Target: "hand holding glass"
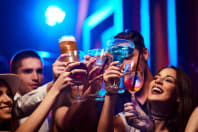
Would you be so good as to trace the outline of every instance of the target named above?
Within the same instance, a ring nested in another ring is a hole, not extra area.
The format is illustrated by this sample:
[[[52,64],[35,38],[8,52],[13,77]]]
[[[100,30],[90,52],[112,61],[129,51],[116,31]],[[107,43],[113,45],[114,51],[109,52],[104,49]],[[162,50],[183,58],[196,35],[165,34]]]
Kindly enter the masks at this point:
[[[108,52],[113,55],[113,61],[119,61],[119,64],[122,64],[125,58],[131,56],[131,55],[133,52],[135,47],[134,43],[128,40],[122,39],[111,39],[113,40],[109,40],[107,43],[107,52]],[[114,82],[112,86],[110,86],[110,88],[119,89],[119,87],[116,83],[116,80],[114,80]]]
[[[88,55],[95,58],[96,60],[96,62],[94,66],[93,64],[93,69],[97,67],[99,68],[99,70],[98,75],[102,74],[106,68],[112,60],[112,56],[106,52],[105,51],[104,49],[90,49],[92,50],[88,50]],[[100,80],[95,87],[96,87],[96,92],[92,94],[88,95],[92,97],[93,97],[97,100],[102,100],[104,99],[103,96],[99,95],[99,91],[102,87],[102,81]]]

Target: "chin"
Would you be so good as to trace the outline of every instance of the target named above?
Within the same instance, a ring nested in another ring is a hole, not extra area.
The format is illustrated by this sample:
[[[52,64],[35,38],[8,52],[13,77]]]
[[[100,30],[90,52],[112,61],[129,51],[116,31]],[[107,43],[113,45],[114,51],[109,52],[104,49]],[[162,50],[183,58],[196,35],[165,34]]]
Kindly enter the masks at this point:
[[[163,102],[167,100],[165,99],[164,98],[159,96],[160,95],[152,95],[148,97],[148,99],[151,103],[152,101],[159,102]]]
[[[6,115],[2,115],[0,118],[2,120],[9,120],[13,117],[12,116],[11,114],[4,114]]]

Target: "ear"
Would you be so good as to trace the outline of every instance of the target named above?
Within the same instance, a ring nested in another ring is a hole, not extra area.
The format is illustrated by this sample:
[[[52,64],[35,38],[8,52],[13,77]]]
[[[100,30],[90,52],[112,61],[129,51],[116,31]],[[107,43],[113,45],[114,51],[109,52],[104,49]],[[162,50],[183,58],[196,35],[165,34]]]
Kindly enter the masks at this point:
[[[149,54],[148,49],[147,48],[143,48],[143,56],[146,61],[148,60]]]

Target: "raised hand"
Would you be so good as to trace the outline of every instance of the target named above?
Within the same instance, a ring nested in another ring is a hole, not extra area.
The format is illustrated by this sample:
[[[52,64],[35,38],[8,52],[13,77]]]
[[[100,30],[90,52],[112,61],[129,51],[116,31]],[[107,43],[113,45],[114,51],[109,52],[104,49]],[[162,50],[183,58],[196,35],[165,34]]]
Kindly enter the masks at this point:
[[[70,57],[70,55],[66,54],[61,54],[57,59],[52,65],[53,75],[54,76],[54,80],[56,80],[61,73],[65,71],[66,67],[67,64],[71,62],[64,62],[64,60],[66,57]]]
[[[128,103],[124,104],[124,108],[125,114],[124,114],[128,124],[129,125],[139,129],[143,131],[148,131],[152,129],[153,127],[153,123],[152,121],[146,113],[144,112],[136,101],[133,101],[133,103]]]
[[[90,94],[94,93],[100,88],[97,88],[102,86],[102,79],[103,81],[102,77],[103,77],[101,73],[100,75],[100,72],[101,68],[95,65],[96,61],[96,58],[88,56],[87,54],[84,58],[85,58],[85,62],[87,66],[88,70],[88,82],[87,89],[84,89],[84,95],[85,97],[89,95]]]
[[[62,72],[55,82],[54,83],[52,87],[53,88],[56,90],[61,91],[61,90],[70,86],[74,85],[73,81],[72,83],[72,78],[70,76],[70,72]]]
[[[109,87],[115,84],[113,83],[116,83],[118,87],[120,84],[120,79],[123,74],[122,73],[121,69],[122,65],[118,66],[117,66],[119,63],[119,61],[114,61],[114,63],[113,61],[103,75],[103,78],[105,83],[105,87],[107,91],[108,92],[113,93],[117,93],[119,89],[116,89]]]

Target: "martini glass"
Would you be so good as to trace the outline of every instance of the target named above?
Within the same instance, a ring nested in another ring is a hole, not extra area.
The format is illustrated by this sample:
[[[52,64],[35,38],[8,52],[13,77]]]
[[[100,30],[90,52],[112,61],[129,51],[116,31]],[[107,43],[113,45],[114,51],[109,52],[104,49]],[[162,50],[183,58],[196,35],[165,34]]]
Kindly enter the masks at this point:
[[[128,40],[124,39],[112,39],[108,41],[107,44],[107,53],[108,51],[111,55],[112,54],[113,57],[113,61],[119,61],[119,64],[118,65],[122,64],[124,60],[126,57],[130,57],[131,56],[133,52],[135,47],[134,43]],[[118,84],[116,82],[118,81],[114,80],[113,81],[113,85],[112,85],[108,88],[123,90],[122,88],[119,88]]]

